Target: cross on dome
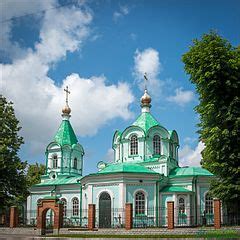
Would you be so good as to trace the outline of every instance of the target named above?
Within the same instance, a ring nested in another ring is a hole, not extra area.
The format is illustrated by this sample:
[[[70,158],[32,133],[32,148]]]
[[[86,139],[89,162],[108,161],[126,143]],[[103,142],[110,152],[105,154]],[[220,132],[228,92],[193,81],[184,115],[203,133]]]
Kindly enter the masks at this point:
[[[68,94],[70,94],[70,90],[69,92],[68,87],[67,85],[66,88],[64,90],[66,93],[66,104],[68,104]]]
[[[63,90],[66,92],[66,104],[64,108],[62,110],[62,116],[67,119],[69,119],[71,111],[71,110],[68,104],[68,96],[70,93],[69,89],[68,91],[68,86],[65,86],[67,87]]]
[[[148,77],[147,79],[147,73],[145,73],[144,76],[145,85],[144,94],[141,98],[141,102],[142,112],[150,112],[151,104],[150,105],[151,101],[151,98],[149,94],[148,95],[147,86]]]

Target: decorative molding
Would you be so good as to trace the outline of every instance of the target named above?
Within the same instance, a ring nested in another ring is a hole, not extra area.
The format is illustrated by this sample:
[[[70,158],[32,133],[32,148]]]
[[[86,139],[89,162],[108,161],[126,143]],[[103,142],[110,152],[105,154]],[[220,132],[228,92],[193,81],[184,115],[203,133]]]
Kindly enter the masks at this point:
[[[119,184],[118,183],[114,183],[110,184],[112,183],[108,184],[107,183],[105,184],[94,184],[91,186],[95,187],[99,187],[112,186],[119,186]]]

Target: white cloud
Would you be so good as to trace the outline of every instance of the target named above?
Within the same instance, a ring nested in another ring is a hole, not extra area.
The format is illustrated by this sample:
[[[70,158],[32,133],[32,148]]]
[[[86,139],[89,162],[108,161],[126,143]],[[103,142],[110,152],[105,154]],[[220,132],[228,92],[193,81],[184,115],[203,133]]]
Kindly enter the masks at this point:
[[[200,141],[194,150],[189,145],[185,145],[181,150],[180,148],[179,155],[179,160],[180,166],[200,166],[200,162],[202,158],[201,153],[204,148],[205,148],[204,143]]]
[[[17,21],[21,20],[20,16],[29,15],[35,19],[39,19],[41,15],[41,11],[52,8],[56,5],[56,0],[42,1],[38,1],[20,0],[22,1],[14,0],[2,0],[0,3],[1,14],[0,15],[1,26],[0,31],[0,51],[1,55],[7,57],[11,60],[14,58],[18,58],[22,57],[27,54],[30,49],[25,49],[21,48],[18,42],[14,40],[14,42],[10,41],[12,34],[11,29],[12,31],[13,21],[10,19],[14,19]]]
[[[115,21],[117,21],[124,16],[128,15],[130,11],[128,6],[126,5],[123,6],[122,4],[119,8],[119,10],[114,12],[113,15],[114,22]]]
[[[114,162],[114,152],[112,148],[109,148],[105,157],[106,161],[104,162],[110,162],[108,163],[113,162]]]
[[[192,91],[186,90],[186,91],[181,88],[177,88],[176,90],[175,88],[175,95],[171,96],[170,96],[166,99],[170,102],[172,102],[180,106],[184,106],[188,103],[192,101],[194,98],[194,93]]]
[[[3,85],[2,94],[14,102],[14,108],[22,126],[22,133],[30,151],[43,152],[48,142],[51,141],[61,121],[61,109],[64,104],[64,94],[63,89],[67,84],[71,92],[70,97],[70,106],[72,110],[72,116],[71,121],[77,135],[92,135],[97,133],[98,129],[112,119],[118,117],[125,119],[131,118],[131,113],[127,107],[133,102],[134,98],[129,86],[125,83],[111,84],[113,85],[106,84],[106,78],[103,76],[84,78],[75,73],[71,74],[64,79],[62,84],[58,85],[48,75],[48,71],[52,68],[53,64],[66,57],[67,52],[73,52],[80,49],[85,39],[89,36],[90,30],[89,25],[92,19],[92,14],[86,10],[82,10],[74,6],[70,6],[51,10],[44,15],[40,32],[40,41],[35,44],[35,50],[29,51],[20,59],[14,59],[12,64],[1,64],[0,66]]]
[[[134,63],[135,63],[134,67],[134,71],[133,73],[137,81],[140,88],[141,89],[145,88],[144,87],[144,74],[147,73],[148,79],[147,87],[149,91],[155,95],[155,96],[159,96],[161,92],[162,87],[164,83],[158,77],[159,74],[162,68],[159,58],[159,54],[158,51],[152,48],[147,48],[141,52],[137,49],[134,56]]]

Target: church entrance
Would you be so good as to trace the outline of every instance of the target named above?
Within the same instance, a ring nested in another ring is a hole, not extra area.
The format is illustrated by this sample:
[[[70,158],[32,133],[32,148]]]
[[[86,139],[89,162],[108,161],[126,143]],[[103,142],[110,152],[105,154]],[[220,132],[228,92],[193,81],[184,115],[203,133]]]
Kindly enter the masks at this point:
[[[39,230],[39,234],[43,235],[47,233],[52,232],[56,234],[58,234],[59,230],[62,226],[63,216],[63,204],[57,198],[53,197],[52,197],[42,199],[38,202],[37,211],[37,229]]]
[[[106,192],[102,192],[99,199],[99,228],[110,228],[111,226],[111,199],[110,195]]]
[[[45,215],[45,230],[46,228],[45,232],[48,233],[53,233],[54,219],[54,211],[52,209],[48,209]]]

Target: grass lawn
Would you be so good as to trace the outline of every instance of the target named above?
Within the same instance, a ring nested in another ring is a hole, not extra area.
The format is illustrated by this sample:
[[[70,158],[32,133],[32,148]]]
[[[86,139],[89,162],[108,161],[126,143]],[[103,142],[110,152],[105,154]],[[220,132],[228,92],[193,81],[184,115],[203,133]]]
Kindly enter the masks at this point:
[[[69,234],[51,235],[51,237],[59,237],[78,238],[128,238],[142,238],[140,239],[147,238],[197,238],[201,238],[199,237],[206,238],[220,238],[218,239],[227,238],[234,238],[239,239],[240,237],[240,233],[236,230],[212,230],[205,232],[204,232],[200,230],[200,231],[195,234],[181,234],[183,235],[177,234],[168,234],[140,235],[135,235],[137,234],[131,235],[121,235],[113,234],[115,235],[99,234]]]

